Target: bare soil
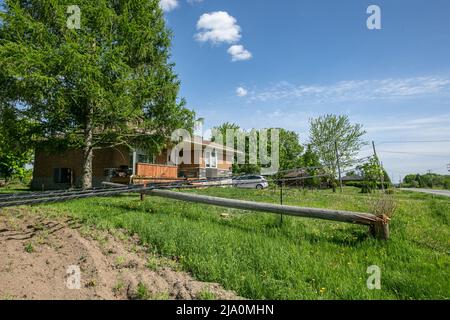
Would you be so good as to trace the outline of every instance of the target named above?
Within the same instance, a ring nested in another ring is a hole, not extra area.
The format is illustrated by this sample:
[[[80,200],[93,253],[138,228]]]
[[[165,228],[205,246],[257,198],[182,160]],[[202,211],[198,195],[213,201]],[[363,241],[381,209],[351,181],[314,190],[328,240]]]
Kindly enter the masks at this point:
[[[87,227],[71,219],[61,218],[49,220],[35,210],[31,211],[26,208],[0,209],[0,299],[60,299],[65,300],[88,299],[106,299],[111,300],[122,299],[218,299],[223,300],[240,298],[234,293],[223,289],[217,284],[197,281],[190,275],[181,271],[175,257],[169,259],[151,253],[151,248],[141,245],[138,237],[130,235],[123,231],[106,232]],[[68,282],[74,277],[70,272],[69,266],[77,266],[80,271],[80,289],[73,289]]]

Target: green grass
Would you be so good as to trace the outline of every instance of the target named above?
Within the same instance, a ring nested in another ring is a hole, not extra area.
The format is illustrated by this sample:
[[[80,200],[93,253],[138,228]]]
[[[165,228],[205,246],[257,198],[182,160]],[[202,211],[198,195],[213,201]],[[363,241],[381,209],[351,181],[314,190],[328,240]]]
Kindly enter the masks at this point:
[[[29,253],[33,253],[34,252],[34,248],[32,243],[27,243],[24,247],[25,252]]]
[[[205,290],[204,290],[199,294],[198,299],[201,300],[215,300],[217,299],[213,293],[209,291]]]
[[[147,288],[143,283],[139,283],[137,287],[136,293],[135,293],[137,301],[138,300],[148,300],[150,299],[150,295]]]
[[[0,190],[0,194],[5,193],[13,193],[30,191],[29,188],[30,187],[18,182],[13,182],[15,183],[11,183],[4,187],[1,187]]]
[[[124,228],[130,232],[138,234],[154,253],[178,261],[182,269],[191,273],[199,280],[221,283],[226,289],[234,290],[243,297],[256,299],[450,299],[449,248],[450,230],[449,226],[450,202],[448,198],[404,192],[394,194],[399,204],[391,224],[391,238],[387,243],[369,238],[367,227],[334,222],[285,216],[281,225],[279,216],[175,201],[148,196],[142,203],[137,195],[79,200],[71,202],[41,206],[33,209],[51,215],[69,215],[81,219],[84,223],[104,229]],[[284,204],[292,205],[368,212],[372,201],[377,195],[360,195],[357,189],[346,188],[344,194],[334,194],[330,191],[316,191],[284,190]],[[240,199],[278,203],[280,193],[272,189],[263,191],[220,188],[194,191],[198,193]],[[381,268],[381,290],[368,290],[366,283],[368,277],[367,268],[374,264]]]

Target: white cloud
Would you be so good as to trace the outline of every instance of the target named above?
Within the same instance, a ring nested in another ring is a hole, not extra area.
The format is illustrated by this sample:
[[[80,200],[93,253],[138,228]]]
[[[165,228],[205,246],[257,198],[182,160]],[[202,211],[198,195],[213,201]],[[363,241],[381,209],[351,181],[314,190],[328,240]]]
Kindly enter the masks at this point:
[[[179,3],[178,4],[178,0],[160,0],[160,7],[161,7],[163,11],[168,12],[173,10],[178,7]]]
[[[241,61],[248,60],[252,58],[252,54],[241,45],[234,45],[230,47],[227,52],[232,56],[232,61]]]
[[[450,114],[442,114],[442,115],[418,118],[414,119],[398,121],[398,119],[394,119],[379,121],[376,123],[372,123],[367,129],[368,132],[374,133],[392,131],[398,131],[407,132],[408,137],[411,137],[418,133],[420,137],[424,138],[436,136],[450,136]]]
[[[197,23],[197,28],[200,32],[195,35],[195,40],[202,42],[222,43],[223,42],[230,43],[234,43],[240,40],[241,36],[241,29],[239,25],[237,25],[237,20],[226,12],[222,11],[207,13],[202,15],[199,19]]]
[[[245,88],[241,87],[238,87],[236,90],[236,94],[240,97],[245,97],[248,93],[248,92]]]
[[[429,76],[427,77],[421,77],[375,80],[359,80],[343,81],[328,85],[296,85],[286,82],[281,82],[271,87],[260,90],[256,90],[249,99],[260,101],[267,101],[291,99],[300,99],[315,102],[330,102],[353,101],[371,100],[380,99],[395,99],[426,96],[438,93],[450,92],[450,77]]]

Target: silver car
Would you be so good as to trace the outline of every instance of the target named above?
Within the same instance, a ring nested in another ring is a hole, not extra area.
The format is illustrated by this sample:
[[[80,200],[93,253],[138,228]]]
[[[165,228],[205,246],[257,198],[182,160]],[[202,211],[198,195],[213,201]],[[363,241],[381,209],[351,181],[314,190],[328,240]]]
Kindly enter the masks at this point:
[[[238,188],[260,189],[264,189],[269,187],[269,184],[267,180],[263,176],[257,175],[244,175],[246,176],[236,177],[238,178],[233,178],[233,185]]]

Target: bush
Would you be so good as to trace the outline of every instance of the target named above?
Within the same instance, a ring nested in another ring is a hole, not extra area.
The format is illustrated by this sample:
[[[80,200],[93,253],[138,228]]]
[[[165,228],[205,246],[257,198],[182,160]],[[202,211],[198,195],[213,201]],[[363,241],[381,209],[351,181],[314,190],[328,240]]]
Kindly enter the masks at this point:
[[[387,216],[388,218],[392,218],[397,207],[397,203],[394,198],[394,197],[386,195],[385,195],[371,202],[369,207],[371,208],[371,212],[377,216],[381,217],[383,216]]]
[[[372,193],[373,191],[374,190],[370,187],[369,183],[363,183],[361,187],[361,193],[367,194],[368,193]]]
[[[419,182],[414,180],[414,181],[411,182],[411,188],[419,188],[420,186]]]
[[[446,180],[444,183],[444,189],[450,189],[450,180]]]
[[[349,182],[344,182],[345,187],[346,186],[353,187],[362,188],[364,184],[362,181],[347,181]]]
[[[421,175],[419,174],[413,174],[409,175],[404,178],[405,187],[420,188],[433,188],[438,187],[436,188],[450,189],[450,175],[444,175],[429,173]]]
[[[378,183],[370,181],[348,181],[350,182],[345,182],[345,185],[351,187],[355,187],[360,188],[362,193],[371,193],[377,189],[380,190],[382,189],[381,185],[382,184],[378,182]],[[390,183],[385,182],[384,184],[384,188],[387,189],[392,187]]]

